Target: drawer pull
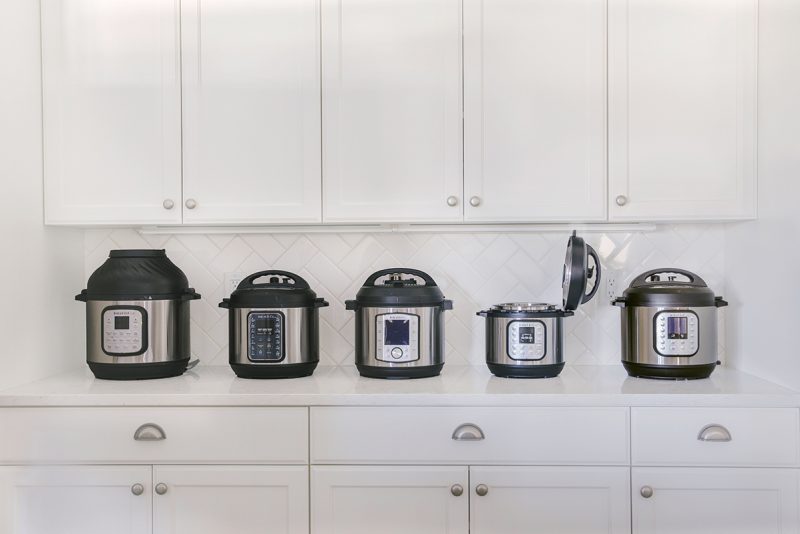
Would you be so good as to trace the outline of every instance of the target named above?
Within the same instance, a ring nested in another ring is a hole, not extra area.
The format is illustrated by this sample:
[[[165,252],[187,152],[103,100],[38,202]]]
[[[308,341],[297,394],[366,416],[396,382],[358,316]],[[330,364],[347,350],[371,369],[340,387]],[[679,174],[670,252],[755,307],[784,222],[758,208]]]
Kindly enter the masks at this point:
[[[160,441],[166,439],[165,431],[159,425],[152,423],[147,423],[140,426],[134,433],[134,440],[139,441]]]
[[[640,494],[643,498],[648,499],[652,497],[654,493],[653,488],[649,486],[643,486],[640,491]]]
[[[485,436],[481,428],[474,424],[468,423],[459,426],[455,429],[452,435],[452,439],[458,441],[479,441],[485,439]]]
[[[477,495],[480,496],[486,496],[488,493],[489,489],[487,485],[483,484],[478,484],[480,485],[477,485],[475,490]]]
[[[155,487],[155,492],[159,495],[164,495],[166,494],[168,490],[168,486],[166,484],[162,483],[158,483]]]
[[[455,484],[451,486],[451,494],[454,496],[458,497],[462,495],[464,490],[463,491],[463,487],[459,484]]]
[[[131,487],[131,491],[134,496],[141,496],[144,492],[144,487],[141,483],[136,483]]]
[[[712,442],[728,442],[732,441],[732,437],[729,431],[724,426],[716,424],[711,424],[702,428],[699,433],[697,439],[701,441]]]

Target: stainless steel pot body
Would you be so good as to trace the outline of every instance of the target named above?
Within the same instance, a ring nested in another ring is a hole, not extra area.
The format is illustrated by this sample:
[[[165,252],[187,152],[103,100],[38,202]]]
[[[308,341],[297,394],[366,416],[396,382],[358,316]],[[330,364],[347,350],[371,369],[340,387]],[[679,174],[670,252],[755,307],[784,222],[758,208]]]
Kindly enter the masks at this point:
[[[563,353],[563,317],[540,317],[532,316],[503,317],[491,316],[486,317],[485,324],[486,362],[490,364],[528,368],[561,364],[564,362]],[[530,336],[530,343],[526,342],[525,336]]]
[[[231,364],[264,367],[262,368],[309,363],[319,362],[319,312],[317,307],[302,307],[298,308],[235,308],[229,310],[229,360]],[[281,330],[278,351],[272,357],[263,358],[257,354],[252,354],[251,347],[256,349],[251,342],[252,330],[250,325],[254,317],[273,317]]]
[[[181,361],[190,359],[190,301],[185,299],[163,300],[102,301],[98,300],[88,300],[86,307],[87,342],[87,359],[88,363],[129,365],[134,364],[155,364]]]

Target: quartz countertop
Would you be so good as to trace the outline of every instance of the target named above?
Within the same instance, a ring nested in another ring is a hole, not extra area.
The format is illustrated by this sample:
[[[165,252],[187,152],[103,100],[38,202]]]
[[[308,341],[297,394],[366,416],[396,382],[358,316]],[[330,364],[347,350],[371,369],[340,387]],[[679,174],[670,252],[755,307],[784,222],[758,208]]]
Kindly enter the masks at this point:
[[[87,369],[70,372],[0,392],[0,407],[75,406],[330,406],[338,405],[393,406],[751,406],[800,406],[800,393],[733,369],[719,367],[709,379],[686,381],[667,381],[630,378],[621,366],[575,366],[567,366],[559,377],[547,379],[507,379],[495,377],[483,366],[446,366],[439,377],[409,380],[381,380],[360,377],[354,366],[320,366],[311,377],[279,380],[250,380],[237,378],[227,366],[200,366],[179,377],[144,381],[108,381],[95,379]]]

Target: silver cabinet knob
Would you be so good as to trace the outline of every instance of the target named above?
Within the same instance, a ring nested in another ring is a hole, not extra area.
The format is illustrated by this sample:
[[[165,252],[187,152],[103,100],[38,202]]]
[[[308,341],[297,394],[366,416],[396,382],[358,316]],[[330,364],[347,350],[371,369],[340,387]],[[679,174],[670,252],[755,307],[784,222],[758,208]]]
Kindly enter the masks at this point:
[[[166,199],[163,201],[163,205],[164,209],[169,210],[173,209],[175,204],[173,200],[171,199]]]
[[[155,487],[155,491],[158,495],[162,495],[166,494],[168,490],[168,486],[166,484],[162,483],[158,483]]]
[[[654,492],[652,487],[648,486],[643,486],[640,491],[641,496],[644,498],[648,499],[652,497]]]
[[[485,439],[485,435],[480,427],[474,424],[467,423],[460,425],[456,428],[451,436],[453,440],[460,441],[477,441]]]
[[[160,441],[166,439],[166,434],[162,427],[154,423],[146,423],[137,428],[134,434],[134,440],[139,441]]]
[[[458,197],[454,196],[449,196],[447,199],[447,205],[451,207],[454,207],[458,205]]]
[[[197,202],[193,199],[186,199],[185,204],[186,208],[191,210],[196,208],[197,206]]]
[[[628,198],[624,195],[618,195],[615,200],[616,204],[619,206],[623,206],[627,204],[628,200]]]
[[[718,424],[710,424],[702,428],[699,433],[697,439],[701,441],[712,442],[728,442],[732,441],[732,436],[726,427]]]
[[[141,483],[137,483],[132,486],[131,487],[131,491],[133,495],[137,496],[141,496],[144,492],[144,487]]]
[[[487,485],[483,484],[480,484],[476,486],[475,491],[478,496],[486,496],[488,493],[489,489]]]
[[[458,497],[462,495],[464,491],[463,487],[459,484],[455,484],[451,486],[450,490],[452,495]]]
[[[481,203],[481,198],[477,196],[472,196],[469,201],[471,206],[476,207],[478,207]]]

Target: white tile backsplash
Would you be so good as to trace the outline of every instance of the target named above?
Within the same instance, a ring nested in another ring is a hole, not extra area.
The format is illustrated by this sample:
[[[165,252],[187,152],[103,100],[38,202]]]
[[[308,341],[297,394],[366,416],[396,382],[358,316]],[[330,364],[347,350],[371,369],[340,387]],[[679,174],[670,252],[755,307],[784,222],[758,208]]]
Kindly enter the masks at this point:
[[[223,295],[225,272],[249,273],[270,268],[294,271],[307,279],[317,293],[332,304],[321,310],[321,361],[326,364],[352,364],[354,352],[353,313],[344,310],[344,301],[353,297],[367,276],[378,269],[405,266],[426,270],[454,303],[454,310],[446,314],[447,363],[482,363],[484,359],[484,319],[474,313],[497,302],[518,301],[561,302],[561,275],[568,234],[553,232],[516,234],[468,233],[268,234],[142,235],[131,229],[94,229],[85,231],[86,278],[106,259],[110,248],[166,248],[169,257],[186,273],[190,282],[204,297],[192,303],[192,349],[203,365],[227,365],[227,312],[217,306]],[[639,272],[656,267],[681,267],[698,273],[719,294],[724,294],[724,227],[720,225],[659,225],[655,231],[590,233],[581,234],[600,254],[604,269],[617,271],[620,293]],[[619,311],[608,303],[604,283],[596,298],[565,321],[566,360],[573,364],[617,364],[619,360]],[[724,354],[724,310],[720,319],[720,354]]]

